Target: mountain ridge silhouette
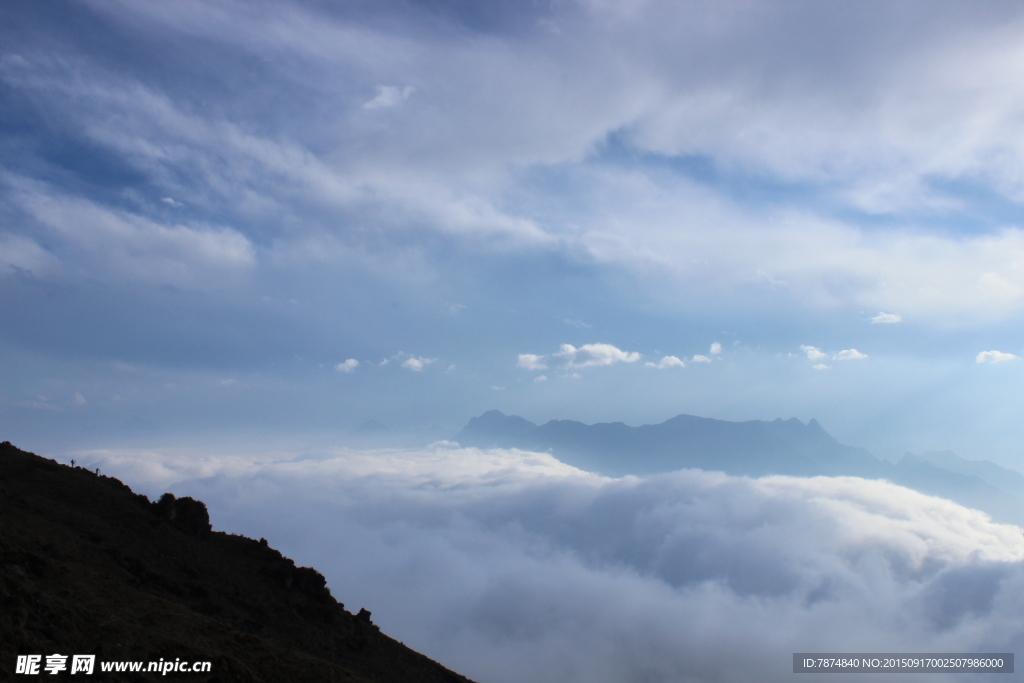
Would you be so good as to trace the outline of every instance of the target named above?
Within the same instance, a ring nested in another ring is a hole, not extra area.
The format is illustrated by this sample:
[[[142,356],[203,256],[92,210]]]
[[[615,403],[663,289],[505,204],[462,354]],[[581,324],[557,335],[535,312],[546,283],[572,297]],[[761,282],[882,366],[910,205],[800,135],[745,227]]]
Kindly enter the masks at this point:
[[[492,409],[474,418],[452,439],[461,445],[482,448],[511,448],[549,453],[563,462],[585,470],[609,476],[649,475],[689,468],[723,472],[736,476],[855,476],[871,479],[884,479],[929,495],[939,496],[988,513],[997,521],[1024,524],[1024,474],[985,461],[968,461],[950,452],[906,454],[897,464],[881,460],[865,449],[840,444],[813,417],[805,424],[796,418],[735,422],[682,414],[658,424],[632,427],[620,422],[589,424],[570,420],[551,420],[541,425]]]

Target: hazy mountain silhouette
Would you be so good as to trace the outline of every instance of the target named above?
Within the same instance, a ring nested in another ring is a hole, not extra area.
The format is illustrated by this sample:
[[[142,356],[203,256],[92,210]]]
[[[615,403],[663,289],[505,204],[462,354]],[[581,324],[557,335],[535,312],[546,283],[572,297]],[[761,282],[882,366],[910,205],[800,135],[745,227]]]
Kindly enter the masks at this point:
[[[846,474],[869,477],[881,476],[887,465],[865,450],[840,444],[813,419],[806,425],[794,418],[789,420],[730,422],[681,414],[660,424],[631,427],[620,422],[589,425],[577,421],[553,420],[539,426],[520,417],[506,416],[495,409],[471,420],[455,438],[462,445],[548,451],[564,462],[588,470],[611,476],[642,475],[688,468],[723,471],[730,474],[756,476],[771,474],[788,474],[802,476]]]
[[[986,461],[968,461],[949,452],[908,455],[895,464],[878,459],[866,450],[840,444],[813,419],[805,424],[794,418],[786,420],[733,422],[681,414],[660,424],[631,427],[619,422],[588,425],[577,421],[553,420],[541,425],[493,410],[471,419],[465,428],[453,438],[462,445],[486,448],[511,448],[548,452],[569,465],[610,476],[645,475],[690,468],[719,471],[738,476],[762,476],[776,474],[799,476],[853,476],[887,480],[930,495],[936,495],[991,514],[996,521],[1024,523],[1024,475]]]
[[[14,671],[17,654],[97,654],[94,679],[106,681],[167,681],[273,683],[284,681],[345,681],[353,683],[465,683],[469,681],[379,632],[365,609],[353,615],[333,598],[323,576],[312,568],[298,566],[264,541],[212,531],[204,503],[167,494],[157,503],[133,492],[119,480],[78,467],[69,467],[20,450],[5,441],[0,446],[0,680],[49,680],[51,676],[17,676]],[[212,661],[209,674],[100,673],[100,661],[175,661]]]

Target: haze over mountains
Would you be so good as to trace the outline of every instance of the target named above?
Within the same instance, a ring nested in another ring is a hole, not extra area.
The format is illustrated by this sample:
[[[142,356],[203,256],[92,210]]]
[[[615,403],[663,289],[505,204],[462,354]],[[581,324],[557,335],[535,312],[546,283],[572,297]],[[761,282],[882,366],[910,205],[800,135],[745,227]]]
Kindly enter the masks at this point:
[[[541,425],[493,410],[473,418],[455,438],[461,445],[485,448],[512,448],[550,453],[565,463],[607,476],[646,475],[691,468],[757,477],[775,474],[797,476],[856,476],[871,479],[885,479],[926,494],[939,496],[988,513],[997,521],[1024,524],[1024,474],[984,461],[968,461],[949,451],[905,455],[897,464],[883,461],[864,449],[840,444],[812,418],[806,425],[794,417],[787,420],[733,422],[680,414],[660,424],[632,427],[620,422],[589,425],[572,420],[553,420]]]

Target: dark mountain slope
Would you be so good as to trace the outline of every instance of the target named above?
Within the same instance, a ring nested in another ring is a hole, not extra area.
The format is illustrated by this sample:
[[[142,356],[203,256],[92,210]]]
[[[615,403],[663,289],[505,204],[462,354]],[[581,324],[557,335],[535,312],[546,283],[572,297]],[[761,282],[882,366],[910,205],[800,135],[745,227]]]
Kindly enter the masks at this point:
[[[4,442],[0,447],[0,680],[35,680],[33,676],[14,676],[16,654],[97,654],[95,680],[230,681],[349,681],[355,683],[467,683],[466,679],[380,633],[364,610],[353,616],[332,598],[323,577],[313,569],[298,567],[263,541],[211,531],[205,505],[189,498],[166,497],[153,504],[117,480],[41,458]],[[161,660],[212,661],[210,674],[100,674],[99,662],[115,660],[156,661]],[[62,677],[41,675],[39,681]]]

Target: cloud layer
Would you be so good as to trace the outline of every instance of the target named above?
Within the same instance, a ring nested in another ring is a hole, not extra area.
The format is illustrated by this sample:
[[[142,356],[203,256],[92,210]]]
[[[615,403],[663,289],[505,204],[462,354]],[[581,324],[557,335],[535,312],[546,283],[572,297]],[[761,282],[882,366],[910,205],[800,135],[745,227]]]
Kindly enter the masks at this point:
[[[570,468],[544,454],[468,449],[439,444],[422,451],[334,451],[302,456],[271,454],[263,457],[156,453],[79,453],[80,460],[149,487],[197,495],[210,504],[215,526],[267,538],[302,563],[313,563],[328,577],[333,593],[353,608],[366,605],[386,632],[471,677],[487,683],[507,681],[593,682],[789,680],[792,651],[1014,651],[1024,642],[1019,614],[1024,605],[1024,543],[1018,528],[993,524],[983,514],[886,483],[847,478],[740,478],[689,470],[645,479],[605,479]]]

